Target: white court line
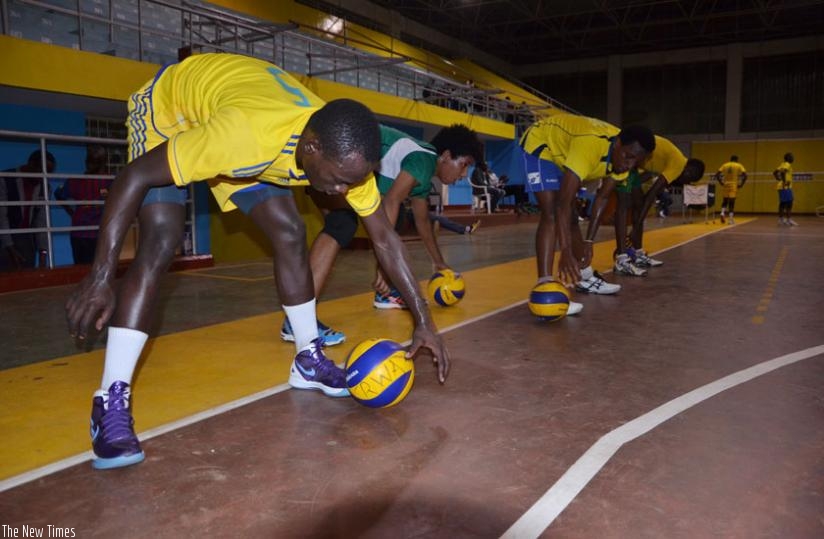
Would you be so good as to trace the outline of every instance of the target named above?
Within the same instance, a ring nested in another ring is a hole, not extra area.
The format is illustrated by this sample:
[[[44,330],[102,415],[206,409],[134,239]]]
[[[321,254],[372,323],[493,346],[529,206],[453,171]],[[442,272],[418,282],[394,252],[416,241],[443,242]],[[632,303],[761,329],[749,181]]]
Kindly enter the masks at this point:
[[[187,426],[284,391],[290,388],[287,383],[276,386],[248,396],[160,426],[137,434],[141,442]],[[92,451],[87,451],[9,478],[0,482],[0,492],[7,490],[38,479],[92,459],[93,455]],[[524,300],[513,304],[461,322],[443,329],[440,333],[445,333],[497,314],[527,302]],[[407,347],[412,341],[408,340],[402,344]]]
[[[604,435],[572,465],[548,491],[501,536],[505,539],[535,538],[541,535],[623,445],[638,438],[659,425],[686,410],[726,390],[788,365],[823,354],[824,344],[769,360],[732,374],[696,389],[668,402]]]
[[[281,392],[289,388],[288,384],[283,384],[229,403],[181,419],[139,434],[141,440],[148,439],[190,425],[194,423]],[[89,460],[93,457],[91,450],[6,479],[0,482],[0,492],[43,477]],[[440,331],[441,334],[451,331],[495,315],[525,303],[529,300],[523,300],[512,304],[466,320],[448,327]],[[716,233],[723,229],[711,231],[658,252],[664,252],[673,248],[681,246],[711,234]],[[263,263],[243,263],[227,267],[239,267]],[[412,340],[406,340],[402,346],[408,346]],[[200,271],[214,268],[199,268]],[[613,270],[609,269],[602,273],[608,273]]]
[[[246,405],[261,399],[271,396],[289,389],[288,384],[281,384],[273,387],[210,409],[183,418],[140,433],[138,437],[142,441],[150,439],[184,427]],[[0,482],[0,492],[10,489],[28,482],[33,481],[81,463],[92,460],[93,454],[91,450],[12,477]]]

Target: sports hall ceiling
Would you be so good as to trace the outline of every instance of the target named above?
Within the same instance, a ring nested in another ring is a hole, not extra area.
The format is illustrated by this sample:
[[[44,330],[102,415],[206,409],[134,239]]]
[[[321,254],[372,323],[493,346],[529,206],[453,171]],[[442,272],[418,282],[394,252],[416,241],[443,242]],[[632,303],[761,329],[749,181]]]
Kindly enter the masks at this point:
[[[360,24],[364,24],[400,38],[405,42],[431,50],[447,57],[451,56],[441,42],[425,35],[424,27],[466,43],[498,60],[517,66],[614,54],[623,54],[817,35],[824,29],[824,3],[820,0],[433,0],[349,0],[327,1],[308,0],[303,2]],[[410,25],[403,21],[413,21],[420,24]]]

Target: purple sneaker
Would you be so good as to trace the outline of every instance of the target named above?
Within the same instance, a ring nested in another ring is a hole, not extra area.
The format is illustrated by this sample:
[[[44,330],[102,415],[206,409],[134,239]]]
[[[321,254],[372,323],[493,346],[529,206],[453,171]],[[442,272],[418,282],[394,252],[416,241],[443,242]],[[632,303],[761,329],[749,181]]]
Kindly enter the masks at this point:
[[[116,381],[111,385],[106,396],[94,396],[93,403],[90,434],[95,457],[92,461],[92,466],[96,469],[109,469],[127,466],[141,462],[146,458],[132,427],[134,423],[130,410],[129,400],[130,396],[129,384],[121,381]]]
[[[289,385],[294,388],[301,389],[318,389],[328,396],[333,397],[346,397],[350,395],[347,386],[345,372],[337,366],[322,353],[323,339],[319,337],[312,341],[308,348],[298,353],[293,362],[290,371]]]

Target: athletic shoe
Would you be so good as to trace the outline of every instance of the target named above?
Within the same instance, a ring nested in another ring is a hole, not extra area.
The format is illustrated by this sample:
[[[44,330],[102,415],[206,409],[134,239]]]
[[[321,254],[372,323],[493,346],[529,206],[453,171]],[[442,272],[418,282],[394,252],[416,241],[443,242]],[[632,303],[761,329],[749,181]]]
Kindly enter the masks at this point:
[[[734,218],[732,217],[730,217],[729,222],[730,225],[734,225],[735,223]]]
[[[345,397],[350,395],[346,383],[345,371],[338,367],[330,360],[324,356],[322,349],[323,340],[319,337],[311,342],[309,346],[297,354],[290,369],[289,386],[298,389],[316,389],[331,397]]]
[[[566,315],[570,316],[579,314],[583,309],[583,304],[574,301],[570,301],[568,309]]]
[[[346,338],[344,334],[327,326],[318,320],[317,323],[318,333],[323,342],[323,346],[334,346],[345,342]],[[289,342],[295,342],[295,338],[287,316],[282,324],[281,335],[282,340]]]
[[[376,292],[373,303],[373,307],[380,309],[407,309],[408,307],[398,291],[392,287],[389,294],[385,295]]]
[[[614,294],[620,291],[621,285],[606,282],[598,272],[593,272],[593,274],[587,279],[582,280],[576,283],[576,290],[589,293],[607,295]]]
[[[791,219],[788,219],[787,221],[787,225],[790,226],[796,227],[799,226],[798,223]]]
[[[663,219],[665,219],[667,217],[663,210],[659,210],[661,211],[658,211],[658,216]]]
[[[638,249],[635,254],[634,264],[640,268],[657,267],[663,265],[663,262],[649,257],[643,249]]]
[[[616,273],[633,276],[642,276],[646,275],[647,271],[638,267],[632,263],[628,255],[624,254],[620,254],[616,260],[614,266],[614,270]]]
[[[473,233],[477,230],[481,223],[481,220],[477,220],[471,224],[467,232],[468,234],[472,234]]]
[[[726,220],[725,216],[722,212],[722,214],[719,214],[719,217],[721,224],[725,224]]]
[[[123,467],[138,463],[144,460],[145,456],[133,428],[134,423],[130,410],[130,391],[129,384],[121,381],[115,381],[104,395],[96,395],[93,399],[90,430],[93,451],[95,456],[92,460],[92,466],[96,469],[109,469]]]
[[[789,225],[789,223],[785,222],[786,221],[782,218],[783,219],[779,219],[778,224],[780,226]]]

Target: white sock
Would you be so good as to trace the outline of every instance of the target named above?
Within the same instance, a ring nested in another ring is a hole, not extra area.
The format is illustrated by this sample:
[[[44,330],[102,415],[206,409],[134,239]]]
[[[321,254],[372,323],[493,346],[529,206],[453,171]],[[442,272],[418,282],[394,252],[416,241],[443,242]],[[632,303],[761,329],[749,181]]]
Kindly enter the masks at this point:
[[[295,339],[295,343],[297,351],[301,351],[307,347],[311,342],[319,336],[317,327],[316,306],[315,298],[301,305],[289,306],[283,306],[284,311],[289,319]]]
[[[537,282],[537,284],[541,284],[554,281],[554,277],[551,275],[547,276],[544,276],[539,278]]]
[[[593,277],[594,273],[592,266],[591,265],[584,268],[581,271],[581,281],[585,281]]]
[[[104,368],[101,385],[101,389],[105,394],[115,381],[121,381],[131,385],[133,376],[136,366],[148,337],[147,333],[127,328],[109,327],[105,357]]]

